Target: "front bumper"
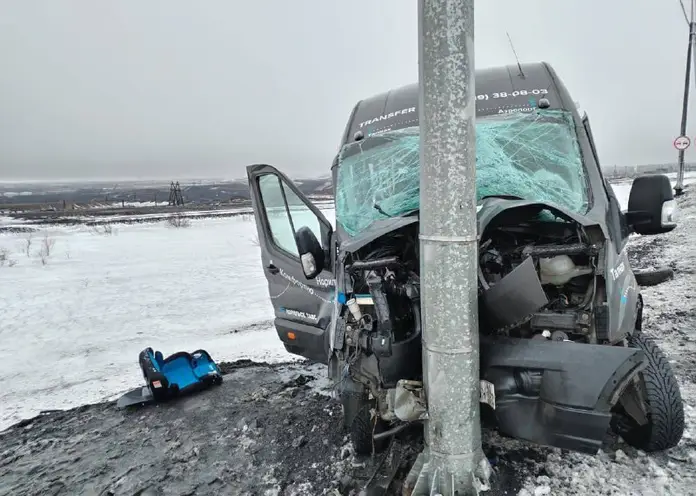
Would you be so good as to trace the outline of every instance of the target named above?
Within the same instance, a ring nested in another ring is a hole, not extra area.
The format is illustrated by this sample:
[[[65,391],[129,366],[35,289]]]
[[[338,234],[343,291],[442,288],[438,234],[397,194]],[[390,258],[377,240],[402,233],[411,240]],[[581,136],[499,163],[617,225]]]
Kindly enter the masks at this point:
[[[500,431],[505,434],[539,444],[592,454],[597,453],[608,431],[612,415],[611,411],[626,386],[645,365],[643,351],[632,348],[506,338],[481,340],[481,377],[494,384],[496,392],[495,416]],[[540,380],[524,381],[522,376],[531,372]]]

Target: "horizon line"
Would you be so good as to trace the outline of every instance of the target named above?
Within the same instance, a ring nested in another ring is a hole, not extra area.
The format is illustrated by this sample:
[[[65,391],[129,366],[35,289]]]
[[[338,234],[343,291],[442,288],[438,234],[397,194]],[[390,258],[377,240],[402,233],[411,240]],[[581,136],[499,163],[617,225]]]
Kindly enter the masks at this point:
[[[210,183],[235,182],[247,182],[246,176],[241,177],[180,177],[175,179],[159,177],[146,178],[140,177],[126,177],[116,178],[112,177],[96,178],[43,178],[13,179],[4,179],[0,178],[0,185],[17,184],[17,185],[28,184],[51,184],[55,185],[83,183],[143,183],[147,182],[160,183],[166,183],[177,182],[181,183],[202,182]],[[294,181],[331,179],[331,173],[314,177],[304,176],[291,177]]]

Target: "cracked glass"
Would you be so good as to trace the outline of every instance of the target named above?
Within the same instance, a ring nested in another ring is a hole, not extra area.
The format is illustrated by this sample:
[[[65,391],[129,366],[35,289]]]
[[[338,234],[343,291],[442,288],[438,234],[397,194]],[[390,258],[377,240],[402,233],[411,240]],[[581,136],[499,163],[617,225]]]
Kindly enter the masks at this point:
[[[532,112],[521,112],[476,118],[476,187],[478,204],[487,195],[509,195],[561,207],[583,215],[588,209],[588,182],[571,112],[559,110],[539,110]],[[336,220],[351,237],[361,233],[376,221],[384,218],[405,216],[418,211],[420,176],[419,126],[415,126],[368,136],[363,140],[347,144],[340,150],[336,194]]]

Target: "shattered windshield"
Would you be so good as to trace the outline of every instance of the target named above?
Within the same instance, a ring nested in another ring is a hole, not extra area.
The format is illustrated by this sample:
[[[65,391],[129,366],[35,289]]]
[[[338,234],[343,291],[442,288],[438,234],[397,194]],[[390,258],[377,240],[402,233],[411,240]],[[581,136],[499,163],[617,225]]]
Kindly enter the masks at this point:
[[[570,112],[558,110],[540,110],[530,113],[518,113],[480,117],[476,118],[476,183],[478,204],[487,195],[513,195],[524,199],[555,204],[577,213],[584,214],[588,208],[588,183]],[[340,152],[336,194],[336,220],[349,235],[353,236],[365,230],[374,222],[384,218],[405,216],[418,210],[420,177],[419,127],[415,126],[371,136],[363,140],[345,145]]]

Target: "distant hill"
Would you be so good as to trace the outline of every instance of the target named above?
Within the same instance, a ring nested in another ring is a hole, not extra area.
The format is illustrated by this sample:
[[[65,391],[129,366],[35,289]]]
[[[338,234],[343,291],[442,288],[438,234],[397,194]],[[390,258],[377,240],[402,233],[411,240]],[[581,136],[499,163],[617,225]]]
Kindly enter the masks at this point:
[[[92,203],[149,202],[167,202],[169,195],[170,181],[131,181],[117,183],[104,181],[47,183],[0,183],[0,205],[47,204],[57,204],[61,203],[87,205]],[[246,178],[234,180],[199,180],[179,181],[186,204],[209,205],[232,203],[244,203],[249,201],[249,192]],[[628,178],[643,174],[677,172],[677,163],[666,163],[631,166],[611,166],[602,168],[608,179]],[[333,196],[331,176],[317,178],[298,178],[293,180],[303,194],[313,197]],[[696,164],[690,163],[685,165],[687,172],[696,169]]]
[[[133,202],[165,202],[169,199],[170,183],[165,181],[132,181],[118,184],[102,182],[64,183],[59,184],[43,183],[0,183],[0,204],[40,204],[75,203],[79,204]],[[202,204],[238,203],[250,200],[247,179],[222,181],[181,181],[180,186],[186,203]],[[311,179],[298,179],[294,181],[304,195],[311,196],[332,196],[332,185],[330,177]]]

